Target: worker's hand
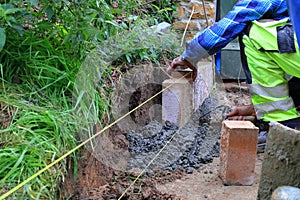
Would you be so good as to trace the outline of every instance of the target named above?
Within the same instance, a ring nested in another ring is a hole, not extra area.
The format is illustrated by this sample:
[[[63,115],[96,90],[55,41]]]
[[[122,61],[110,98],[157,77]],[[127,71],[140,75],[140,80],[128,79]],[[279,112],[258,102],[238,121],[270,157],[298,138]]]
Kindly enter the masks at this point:
[[[255,109],[254,108],[253,104],[249,104],[251,105],[246,105],[237,107],[232,110],[232,111],[227,114],[227,117],[231,117],[232,120],[245,120],[246,115],[247,116],[251,116],[256,117]]]
[[[176,67],[181,66],[186,66],[193,70],[192,74],[192,78],[194,82],[197,76],[197,68],[192,65],[191,63],[186,60],[181,60],[181,57],[178,57],[174,59],[171,64],[167,69],[167,73],[171,74],[176,68]]]

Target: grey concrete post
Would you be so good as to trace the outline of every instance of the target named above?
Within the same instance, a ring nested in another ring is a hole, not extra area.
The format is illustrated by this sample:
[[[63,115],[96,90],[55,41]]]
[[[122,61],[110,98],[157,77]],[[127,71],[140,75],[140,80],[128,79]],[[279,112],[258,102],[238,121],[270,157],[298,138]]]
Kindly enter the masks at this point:
[[[262,169],[259,186],[258,197],[259,200],[270,200],[273,191],[277,188],[281,186],[291,186],[300,187],[300,131],[295,130],[284,126],[278,123],[272,123],[269,132],[265,151],[264,156],[264,160],[262,165]]]

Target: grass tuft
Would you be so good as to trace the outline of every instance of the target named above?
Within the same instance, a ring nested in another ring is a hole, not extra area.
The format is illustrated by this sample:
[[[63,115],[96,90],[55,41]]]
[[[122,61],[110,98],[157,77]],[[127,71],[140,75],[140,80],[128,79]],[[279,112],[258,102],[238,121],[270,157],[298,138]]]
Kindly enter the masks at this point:
[[[172,45],[172,41],[164,48],[156,38],[147,39],[147,35],[141,34],[144,28],[155,24],[163,19],[171,20],[170,8],[161,8],[172,1],[160,1],[150,8],[145,2],[140,0],[117,1],[118,7],[104,0],[96,1],[53,1],[50,5],[48,1],[20,1],[10,0],[0,4],[0,8],[3,12],[0,16],[0,90],[1,94],[0,101],[0,196],[16,186],[76,146],[80,141],[78,134],[91,134],[91,129],[95,122],[110,122],[109,114],[111,107],[110,96],[114,89],[114,80],[111,73],[115,70],[119,71],[117,63],[128,62],[138,62],[142,59],[158,60],[163,49],[167,49]],[[12,195],[10,199],[58,199],[59,184],[63,182],[64,176],[67,172],[67,161],[65,160],[56,165],[27,184],[21,189]],[[92,79],[85,85],[77,82],[79,76],[86,77],[90,72]],[[76,178],[77,168],[77,151],[70,158],[74,168],[74,178]],[[117,46],[109,39],[119,37],[125,42],[121,48]],[[113,59],[121,58],[112,66],[109,60],[102,59],[106,54]],[[99,48],[99,44],[109,46],[114,51],[108,52],[104,49]],[[90,71],[83,70],[85,64],[97,66]],[[133,34],[117,35],[121,32],[124,33],[124,29]],[[137,38],[143,47],[135,47]],[[87,55],[93,55],[96,60],[87,59]],[[155,12],[160,13],[154,20]],[[164,38],[165,42],[171,38]],[[103,51],[96,55],[98,50]]]

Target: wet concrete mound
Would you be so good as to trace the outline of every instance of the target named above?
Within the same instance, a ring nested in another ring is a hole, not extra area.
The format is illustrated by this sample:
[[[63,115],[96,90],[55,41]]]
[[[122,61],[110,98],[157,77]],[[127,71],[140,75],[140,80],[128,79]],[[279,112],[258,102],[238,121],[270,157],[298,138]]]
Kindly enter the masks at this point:
[[[192,173],[194,169],[199,169],[204,164],[212,162],[213,158],[219,156],[220,142],[219,144],[221,126],[229,107],[220,104],[217,99],[213,97],[209,97],[204,102],[200,108],[194,113],[188,123],[181,127],[168,121],[163,124],[156,121],[150,123],[138,131],[131,131],[126,134],[126,137],[129,142],[129,151],[131,155],[131,159],[129,161],[129,166],[132,168],[147,168],[148,172],[156,168],[158,168],[173,171],[179,169],[185,169],[186,173]]]
[[[169,141],[179,128],[176,124],[172,123],[173,122],[166,121],[166,122],[158,133],[155,133],[149,137],[143,137],[138,135],[136,136],[128,134],[126,138],[129,142],[130,143],[129,150],[130,152],[137,153],[146,153],[150,151],[157,151],[163,148],[167,141]]]

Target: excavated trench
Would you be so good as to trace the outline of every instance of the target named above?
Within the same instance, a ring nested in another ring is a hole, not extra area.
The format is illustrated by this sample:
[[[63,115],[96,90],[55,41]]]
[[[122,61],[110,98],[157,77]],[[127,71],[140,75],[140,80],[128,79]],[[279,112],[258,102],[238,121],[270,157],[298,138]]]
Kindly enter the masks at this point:
[[[230,110],[229,106],[237,102],[230,102],[226,97],[226,91],[222,87],[222,91],[218,90],[213,91],[210,95],[190,118],[187,123],[180,127],[168,121],[162,124],[161,115],[162,110],[161,99],[161,94],[132,113],[116,125],[110,128],[108,132],[97,137],[93,142],[93,148],[87,145],[87,149],[79,159],[78,168],[78,178],[74,181],[72,172],[62,190],[65,196],[70,196],[70,199],[118,199],[127,188],[129,188],[134,178],[141,174],[143,174],[134,185],[127,193],[123,199],[174,199],[172,194],[163,194],[158,191],[156,187],[157,182],[170,182],[182,176],[182,173],[192,173],[196,170],[200,170],[202,166],[213,161],[214,158],[219,156],[220,142],[219,144],[221,126],[226,114]],[[142,66],[139,74],[135,71],[130,74],[134,77],[126,76],[132,85],[119,83],[121,89],[116,91],[116,96],[117,102],[113,107],[120,112],[120,116],[139,105],[162,89],[161,80],[153,81],[146,78],[147,74],[156,73],[161,73],[154,66],[154,70],[147,65],[146,67]],[[164,77],[154,75],[150,78],[156,78],[167,79]],[[147,84],[143,83],[142,80],[147,80]],[[117,119],[118,115],[113,118]],[[145,73],[148,69],[149,73]],[[101,129],[99,126],[97,131]]]
[[[94,150],[85,151],[79,159],[78,168],[78,175],[75,181],[73,177],[74,172],[71,172],[62,190],[64,196],[68,196],[72,199],[118,199],[130,185],[139,174],[143,174],[138,180],[126,193],[122,199],[179,199],[170,193],[163,193],[156,188],[157,184],[162,184],[172,182],[183,177],[185,173],[193,173],[201,169],[208,163],[212,162],[214,157],[218,157],[220,145],[219,143],[221,126],[226,113],[231,109],[226,105],[232,105],[236,99],[235,95],[227,97],[225,90],[212,92],[199,109],[195,112],[187,123],[180,127],[170,122],[161,123],[159,120],[152,120],[152,116],[147,114],[152,107],[160,101],[160,96],[137,110],[130,116],[130,120],[140,122],[140,128],[132,130],[124,131],[117,126],[112,127],[107,134],[101,135],[95,142],[99,148]],[[157,88],[153,86],[154,90],[138,90],[144,94],[135,94],[130,106],[139,104],[143,101],[151,96],[156,92]],[[243,96],[241,98],[247,98]]]
[[[186,173],[192,173],[194,169],[199,169],[204,164],[212,162],[213,158],[219,156],[219,150],[220,146],[219,142],[221,125],[227,111],[228,111],[228,107],[223,105],[219,105],[217,99],[213,97],[208,97],[197,111],[192,116],[188,123],[181,127],[168,121],[163,124],[156,121],[151,122],[139,131],[131,131],[126,134],[126,138],[129,142],[129,151],[132,156],[128,163],[130,168],[146,168],[149,163],[151,163],[150,170],[147,170],[148,173],[152,173],[151,169],[155,168],[159,168],[172,171],[177,170],[181,168],[185,169]],[[159,156],[155,161],[150,161],[157,155]]]
[[[214,91],[193,114],[184,125],[180,127],[168,121],[162,123],[162,110],[164,109],[162,103],[162,94],[158,95],[150,101],[145,104],[117,123],[117,128],[113,131],[112,135],[119,135],[117,140],[112,136],[108,136],[115,147],[111,147],[109,152],[106,138],[98,139],[98,145],[103,147],[98,149],[96,157],[99,155],[98,159],[111,165],[118,166],[118,170],[128,171],[138,173],[144,171],[150,175],[157,169],[172,171],[183,169],[188,173],[192,173],[194,169],[198,169],[204,164],[211,162],[213,158],[219,156],[219,143],[221,126],[229,107],[224,104],[218,91]],[[163,67],[150,63],[146,63],[141,65],[130,68],[119,83],[114,96],[112,97],[114,118],[117,119],[138,106],[162,90],[162,82],[168,78],[161,69]],[[121,150],[116,153],[116,149]],[[102,152],[107,152],[104,156]]]

